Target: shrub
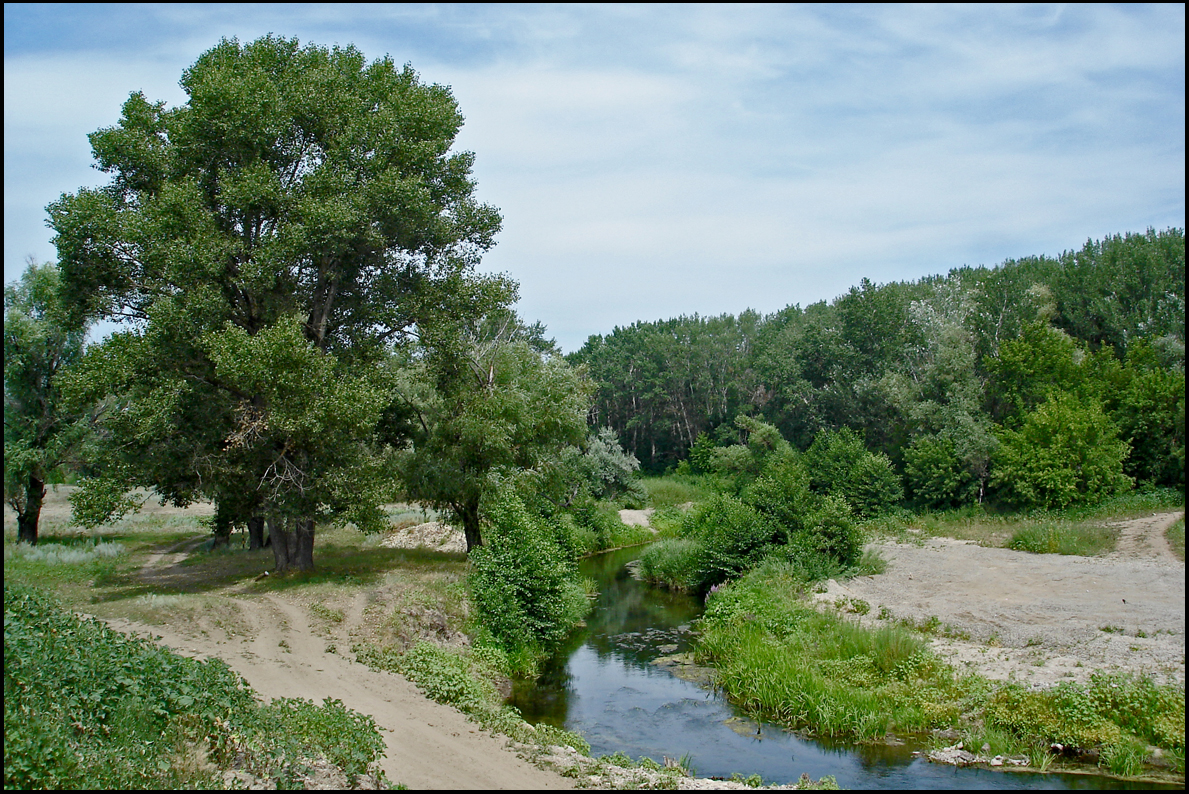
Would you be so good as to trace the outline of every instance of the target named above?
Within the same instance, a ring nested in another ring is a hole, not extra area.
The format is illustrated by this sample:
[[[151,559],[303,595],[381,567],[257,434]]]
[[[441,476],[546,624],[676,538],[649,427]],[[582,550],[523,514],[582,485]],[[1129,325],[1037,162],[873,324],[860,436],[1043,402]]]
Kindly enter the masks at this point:
[[[488,514],[492,523],[486,544],[471,552],[470,588],[479,621],[490,633],[496,643],[512,654],[531,648],[543,651],[561,640],[589,609],[589,604],[577,579],[576,568],[554,539],[558,532],[544,526],[544,520],[529,513],[514,495],[506,492],[497,497]]]
[[[993,459],[994,467],[992,482],[1007,501],[1022,507],[1061,508],[1080,503],[1091,503],[1130,486],[1131,480],[1123,474],[1123,461],[1128,451],[1127,443],[1117,438],[1117,430],[1095,402],[1082,403],[1072,395],[1057,392],[1049,400],[1027,415],[1019,431],[1003,430],[999,435],[1000,445]]]
[[[700,540],[701,546],[697,586],[702,591],[747,571],[762,559],[770,549],[778,533],[776,525],[767,517],[738,499],[727,495],[717,495],[695,509],[687,518],[686,534]]]
[[[797,454],[790,449],[777,452],[771,456],[761,476],[742,491],[742,500],[774,522],[781,530],[785,542],[804,529],[807,516],[817,507],[819,499],[809,490],[809,475]]]
[[[806,467],[810,473],[810,484],[815,492],[842,495],[858,515],[867,517],[875,516],[893,507],[903,499],[903,487],[887,455],[868,452],[858,434],[847,427],[836,431],[819,434],[805,456]]]
[[[903,498],[903,488],[889,458],[882,453],[866,453],[852,468],[843,491],[850,505],[857,514],[864,517],[872,517],[882,514],[899,504]]]
[[[905,473],[912,499],[920,507],[931,509],[946,509],[955,508],[971,501],[977,490],[977,482],[958,454],[953,439],[943,436],[923,436],[916,439],[904,452]]]
[[[790,539],[788,557],[807,571],[826,562],[844,568],[853,566],[858,562],[864,543],[863,533],[854,520],[846,500],[834,493],[823,499],[816,510],[805,518],[804,529]],[[823,562],[814,562],[814,557],[818,558]]]

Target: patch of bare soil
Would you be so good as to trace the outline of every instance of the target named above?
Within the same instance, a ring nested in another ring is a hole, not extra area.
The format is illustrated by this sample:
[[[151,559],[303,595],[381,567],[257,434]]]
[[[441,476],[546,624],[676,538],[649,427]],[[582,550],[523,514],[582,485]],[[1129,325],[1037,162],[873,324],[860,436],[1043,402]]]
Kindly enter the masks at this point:
[[[319,701],[334,697],[348,707],[373,716],[385,737],[387,755],[380,764],[390,781],[417,788],[474,789],[534,789],[573,788],[573,781],[553,772],[541,770],[516,755],[503,738],[482,730],[455,709],[426,699],[404,676],[375,671],[341,656],[342,651],[313,628],[306,610],[275,594],[259,596],[229,595],[247,626],[242,634],[179,625],[151,626],[122,619],[108,621],[112,627],[125,632],[148,635],[183,654],[203,658],[220,657],[245,678],[263,698],[298,697]],[[362,605],[346,613],[344,622],[362,617]]]
[[[998,680],[1011,678],[1045,687],[1064,680],[1085,681],[1094,670],[1110,669],[1151,675],[1156,681],[1185,682],[1185,565],[1169,550],[1163,534],[1183,513],[1162,513],[1117,523],[1120,533],[1117,552],[1100,557],[1042,555],[997,548],[985,548],[966,541],[932,537],[921,544],[882,543],[872,544],[889,562],[885,574],[856,578],[844,584],[831,580],[818,600],[849,605],[849,598],[867,602],[871,610],[859,619],[867,625],[881,625],[880,612],[885,609],[894,619],[911,619],[919,625],[935,617],[940,632],[952,635],[932,640],[935,650],[958,665]],[[952,637],[966,633],[970,639]]]
[[[623,509],[619,511],[619,515],[621,522],[628,526],[637,526],[650,527],[650,518],[655,509],[647,508],[642,510]]]

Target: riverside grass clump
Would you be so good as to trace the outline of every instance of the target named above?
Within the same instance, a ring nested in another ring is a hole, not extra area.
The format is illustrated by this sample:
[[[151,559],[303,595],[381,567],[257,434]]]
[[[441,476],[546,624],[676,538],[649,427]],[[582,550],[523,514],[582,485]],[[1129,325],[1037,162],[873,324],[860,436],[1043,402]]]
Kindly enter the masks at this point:
[[[590,752],[590,745],[578,735],[543,723],[536,726],[529,726],[515,708],[504,704],[495,683],[517,672],[515,664],[502,649],[488,646],[453,650],[422,641],[403,653],[391,646],[383,648],[367,645],[358,645],[353,648],[358,660],[374,669],[400,673],[413,682],[430,699],[457,708],[486,729],[506,735],[516,741],[544,746],[562,745],[571,747],[584,755]]]
[[[866,741],[885,735],[956,728],[970,746],[993,745],[993,754],[1028,755],[1035,767],[1047,767],[1052,761],[1050,748],[1057,744],[1075,754],[1097,753],[1099,766],[1113,775],[1134,776],[1144,773],[1149,745],[1158,747],[1176,774],[1184,774],[1184,688],[1125,674],[1095,673],[1087,684],[1063,683],[1049,690],[1034,690],[1021,684],[994,682],[977,675],[958,676],[950,666],[936,657],[913,632],[897,626],[871,630],[834,614],[819,612],[807,602],[812,586],[794,565],[773,556],[737,581],[722,586],[709,596],[697,648],[698,659],[718,669],[717,684],[730,698],[756,716],[819,735]]]
[[[321,707],[305,700],[283,698],[261,707],[242,679],[220,660],[197,660],[180,656],[149,641],[125,636],[92,619],[79,618],[38,589],[6,583],[4,593],[4,788],[161,789],[223,787],[225,771],[233,768],[279,788],[300,787],[317,766],[330,765],[343,774],[348,785],[355,785],[382,755],[384,743],[373,720],[328,699]]]

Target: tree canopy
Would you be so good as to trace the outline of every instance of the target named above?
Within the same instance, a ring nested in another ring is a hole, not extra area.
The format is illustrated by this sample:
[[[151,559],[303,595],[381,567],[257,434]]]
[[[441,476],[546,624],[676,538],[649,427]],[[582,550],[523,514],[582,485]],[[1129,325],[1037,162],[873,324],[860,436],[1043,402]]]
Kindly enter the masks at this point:
[[[108,395],[121,406],[106,418],[104,472],[128,485],[145,485],[181,505],[202,496],[268,516],[282,541],[295,529],[300,542],[287,557],[277,550],[277,565],[312,566],[313,519],[324,515],[367,525],[384,490],[379,466],[384,452],[376,433],[389,386],[379,365],[393,349],[417,339],[448,347],[460,324],[512,301],[516,286],[506,278],[479,276],[474,268],[501,225],[499,212],[474,197],[473,154],[450,149],[463,119],[448,87],[423,84],[411,67],[398,68],[387,57],[370,63],[353,46],[324,48],[270,35],[248,44],[224,39],[181,75],[188,101],[173,109],[133,92],[116,125],[90,135],[95,162],[112,180],[100,189],[82,189],[49,205],[67,302],[76,317],[104,317],[124,325],[92,353],[74,387],[78,395]]]

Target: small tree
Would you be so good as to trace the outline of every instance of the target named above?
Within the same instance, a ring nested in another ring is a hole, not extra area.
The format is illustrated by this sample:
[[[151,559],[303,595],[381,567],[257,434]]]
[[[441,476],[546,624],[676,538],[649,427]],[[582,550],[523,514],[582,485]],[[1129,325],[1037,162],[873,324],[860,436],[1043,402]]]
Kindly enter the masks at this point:
[[[5,287],[4,348],[4,497],[17,514],[19,541],[37,544],[39,519],[47,482],[59,475],[87,434],[87,425],[80,416],[67,410],[61,397],[60,374],[82,357],[85,327],[69,327],[59,299],[60,282],[58,268],[52,264],[39,265],[32,260],[17,285]]]
[[[544,476],[566,448],[580,445],[585,437],[591,387],[586,379],[559,357],[543,356],[523,341],[499,341],[473,348],[471,354],[452,359],[432,352],[428,365],[415,365],[406,370],[400,401],[414,412],[412,447],[401,453],[399,465],[408,497],[450,510],[463,526],[469,552],[481,545],[484,502],[503,484],[526,473]]]
[[[1096,402],[1083,403],[1068,393],[1058,392],[1025,417],[1019,431],[1003,430],[999,436],[1000,445],[995,457],[992,481],[1006,500],[1022,507],[1061,508],[1080,503],[1091,503],[1105,496],[1130,487],[1131,481],[1123,472],[1123,463],[1128,451],[1128,444],[1118,438],[1118,431]]]

